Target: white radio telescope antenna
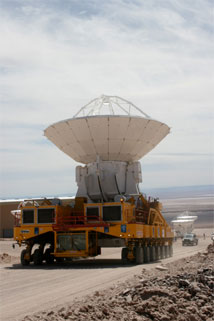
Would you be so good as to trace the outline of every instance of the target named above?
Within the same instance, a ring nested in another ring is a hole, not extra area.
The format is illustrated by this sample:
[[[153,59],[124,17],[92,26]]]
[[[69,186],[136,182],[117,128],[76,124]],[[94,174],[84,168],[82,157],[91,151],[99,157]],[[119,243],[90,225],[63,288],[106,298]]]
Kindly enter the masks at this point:
[[[165,124],[151,118],[132,103],[124,99],[117,96],[108,96],[102,95],[81,108],[72,118],[58,122],[49,126],[44,132],[45,136],[57,146],[62,151],[78,162],[88,164],[96,161],[97,157],[104,161],[112,161],[133,162],[137,161],[154,148],[170,131],[169,127]]]

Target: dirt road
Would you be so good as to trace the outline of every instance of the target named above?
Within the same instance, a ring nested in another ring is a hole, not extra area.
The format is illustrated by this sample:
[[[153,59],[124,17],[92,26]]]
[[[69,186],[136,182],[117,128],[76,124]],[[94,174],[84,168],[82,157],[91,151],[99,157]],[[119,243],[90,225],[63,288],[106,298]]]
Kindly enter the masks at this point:
[[[80,298],[96,290],[100,290],[110,286],[118,282],[126,280],[135,274],[142,274],[142,268],[146,269],[150,269],[158,265],[172,262],[178,259],[192,255],[200,251],[204,251],[210,242],[210,238],[207,237],[206,240],[200,239],[198,246],[186,247],[182,247],[180,240],[174,243],[174,256],[170,258],[158,262],[135,266],[133,265],[123,266],[120,261],[120,249],[104,249],[102,256],[93,260],[86,260],[73,264],[50,266],[43,265],[42,267],[36,267],[32,266],[24,268],[18,263],[13,264],[9,263],[0,265],[1,285],[1,321],[9,321],[20,320],[26,315],[58,305],[63,303],[70,302],[76,298]],[[7,248],[12,242],[4,240],[1,244],[1,251],[6,252]],[[20,250],[8,250],[11,255],[17,256]]]

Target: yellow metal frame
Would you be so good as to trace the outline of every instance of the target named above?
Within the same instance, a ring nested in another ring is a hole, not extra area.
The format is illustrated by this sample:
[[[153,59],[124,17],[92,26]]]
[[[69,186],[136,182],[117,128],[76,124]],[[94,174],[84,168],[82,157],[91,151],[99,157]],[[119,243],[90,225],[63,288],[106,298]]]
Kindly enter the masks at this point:
[[[55,218],[56,220],[57,212],[60,208],[57,204],[56,206],[50,205],[46,205],[42,206],[38,206],[40,207],[34,206],[26,206],[22,208],[21,207],[20,226],[18,227],[14,227],[14,239],[19,243],[21,243],[29,239],[48,232],[53,232],[53,226],[52,228],[53,223],[36,223],[38,222],[37,209],[48,208],[54,208],[55,210]],[[34,210],[34,223],[31,223],[23,224],[23,210],[27,210],[29,209]],[[35,232],[35,228],[37,228],[38,229],[36,233]]]
[[[83,226],[68,228],[64,231],[55,231],[52,223],[37,223],[38,218],[37,215],[37,209],[48,208],[55,208],[55,219],[57,222],[57,218],[69,216],[73,213],[71,208],[57,205],[54,205],[28,206],[23,207],[21,213],[21,226],[14,228],[14,239],[20,244],[47,232],[54,232],[54,257],[86,257],[99,254],[98,253],[92,253],[93,249],[89,249],[88,239],[89,241],[89,233],[92,232],[96,233],[96,252],[98,248],[97,243],[98,233],[101,233],[115,237],[125,239],[127,245],[129,242],[142,242],[145,244],[157,243],[162,244],[166,243],[171,244],[174,236],[173,233],[160,212],[159,205],[155,208],[150,208],[149,211],[148,220],[147,224],[139,223],[134,222],[135,216],[133,215],[135,206],[132,202],[128,202],[120,201],[122,202],[95,203],[87,204],[89,203],[84,203],[82,208],[84,217],[86,218],[86,211],[87,207],[99,207],[99,216],[100,222],[102,222],[103,214],[103,206],[121,206],[121,221],[117,221],[105,222],[105,225],[100,224],[95,222],[94,226]],[[71,234],[75,233],[86,233],[86,249],[79,251],[71,251],[57,252],[57,234]],[[34,224],[22,224],[23,209],[34,209]]]

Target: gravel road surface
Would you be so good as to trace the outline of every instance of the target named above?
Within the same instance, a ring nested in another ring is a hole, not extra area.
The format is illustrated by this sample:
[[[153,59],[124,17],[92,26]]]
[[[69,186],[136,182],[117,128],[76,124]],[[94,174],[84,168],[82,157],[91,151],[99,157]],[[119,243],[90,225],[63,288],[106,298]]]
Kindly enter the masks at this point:
[[[62,304],[66,303],[70,303],[75,299],[80,299],[87,295],[99,290],[102,290],[116,284],[127,280],[134,275],[142,274],[142,268],[149,270],[161,264],[169,263],[189,256],[205,250],[210,242],[210,237],[206,237],[206,239],[200,238],[198,246],[182,247],[181,240],[174,242],[174,253],[173,257],[154,263],[139,265],[122,265],[120,261],[120,253],[121,249],[102,249],[102,255],[94,259],[80,261],[73,264],[65,264],[50,266],[44,265],[40,267],[28,266],[30,267],[22,267],[19,262],[19,257],[20,249],[16,248],[14,251],[11,247],[13,241],[0,241],[0,253],[8,253],[8,259],[3,260],[0,265],[1,289],[1,309],[0,311],[1,321],[10,321],[21,320],[24,316]]]

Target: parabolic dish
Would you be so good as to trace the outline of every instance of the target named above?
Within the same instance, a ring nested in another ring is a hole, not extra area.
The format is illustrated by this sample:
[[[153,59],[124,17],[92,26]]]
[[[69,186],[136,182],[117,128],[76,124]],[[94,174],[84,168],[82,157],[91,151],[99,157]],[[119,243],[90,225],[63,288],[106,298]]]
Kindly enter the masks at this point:
[[[96,161],[98,155],[102,161],[119,161],[132,162],[137,161],[154,148],[170,131],[169,127],[163,123],[152,119],[133,104],[117,96],[102,96],[95,99],[81,109],[73,118],[58,122],[48,127],[44,132],[45,136],[61,150],[73,159],[78,162],[86,164]],[[109,108],[109,115],[101,115],[102,109]],[[118,111],[126,115],[117,115],[114,113]],[[84,117],[77,117],[82,113]],[[136,113],[140,114],[140,116],[136,116]]]
[[[74,118],[59,122],[52,125],[45,130],[45,136],[57,146],[61,150],[73,159],[78,162],[86,164],[96,161],[98,154],[103,161],[125,161],[131,162],[139,160],[150,151],[168,134],[169,130],[168,126],[158,121],[139,117],[115,116],[88,116],[90,117],[78,118]]]

